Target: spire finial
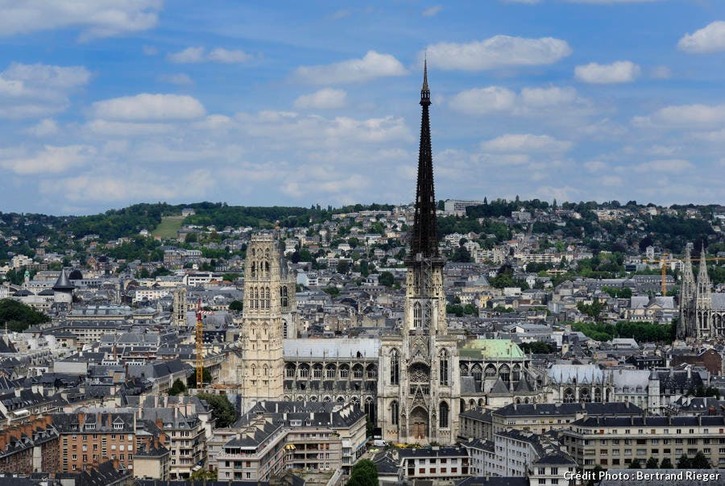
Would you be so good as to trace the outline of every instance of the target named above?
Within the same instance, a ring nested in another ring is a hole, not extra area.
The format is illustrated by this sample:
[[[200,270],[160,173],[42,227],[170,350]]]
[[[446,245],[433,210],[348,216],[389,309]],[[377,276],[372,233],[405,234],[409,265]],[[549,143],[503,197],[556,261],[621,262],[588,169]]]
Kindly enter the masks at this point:
[[[424,69],[423,84],[421,90],[421,104],[425,104],[430,105],[430,92],[428,84],[427,73],[427,52],[424,58]]]

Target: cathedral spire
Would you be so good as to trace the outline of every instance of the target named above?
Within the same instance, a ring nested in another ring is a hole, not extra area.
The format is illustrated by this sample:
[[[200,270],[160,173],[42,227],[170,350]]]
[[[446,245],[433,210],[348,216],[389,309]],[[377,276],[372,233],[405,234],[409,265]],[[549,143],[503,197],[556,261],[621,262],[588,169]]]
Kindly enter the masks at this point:
[[[707,271],[706,262],[706,255],[704,243],[701,249],[701,254],[700,258],[698,278],[697,277],[698,282],[698,286],[707,286],[709,289],[710,283],[709,276]]]
[[[411,244],[411,259],[439,257],[436,224],[436,206],[434,189],[431,140],[430,128],[429,107],[431,103],[427,75],[427,59],[424,64],[423,84],[421,90],[421,97],[420,104],[422,108],[421,128],[418,167],[415,210],[413,233]]]

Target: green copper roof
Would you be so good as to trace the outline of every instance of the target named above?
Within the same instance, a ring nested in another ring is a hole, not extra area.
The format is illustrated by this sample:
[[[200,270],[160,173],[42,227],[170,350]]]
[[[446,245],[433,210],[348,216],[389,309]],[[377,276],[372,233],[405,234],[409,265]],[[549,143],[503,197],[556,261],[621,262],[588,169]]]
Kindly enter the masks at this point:
[[[461,358],[482,359],[517,360],[525,358],[525,354],[516,343],[508,339],[477,339],[468,342],[463,348],[461,348],[459,354]]]

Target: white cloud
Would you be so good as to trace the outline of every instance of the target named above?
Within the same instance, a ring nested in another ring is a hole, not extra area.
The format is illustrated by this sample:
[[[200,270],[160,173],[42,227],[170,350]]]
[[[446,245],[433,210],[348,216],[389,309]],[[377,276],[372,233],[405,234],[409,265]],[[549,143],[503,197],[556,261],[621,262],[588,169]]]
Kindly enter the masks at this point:
[[[639,164],[633,167],[634,172],[649,172],[672,173],[681,173],[693,169],[694,165],[687,160],[681,159],[665,159],[661,160],[654,160]]]
[[[690,127],[694,126],[703,127],[722,124],[725,120],[725,104],[719,105],[710,105],[694,104],[692,105],[676,105],[665,107],[648,116],[635,117],[633,120],[633,125],[646,127],[651,126]]]
[[[604,64],[592,63],[575,67],[575,77],[579,80],[587,83],[598,84],[604,84],[625,83],[634,81],[639,75],[641,71],[640,67],[630,61],[617,61],[610,64]]]
[[[204,59],[205,48],[201,47],[189,47],[185,49],[176,53],[169,54],[167,57],[171,62],[178,63],[195,63],[202,62]]]
[[[110,99],[97,102],[93,104],[93,112],[96,117],[109,120],[130,121],[154,121],[177,120],[187,120],[199,118],[205,114],[204,108],[200,102],[191,96],[166,94],[145,94]]]
[[[337,109],[345,106],[347,94],[344,90],[328,88],[324,88],[314,93],[307,95],[303,95],[297,98],[294,103],[294,107],[301,109]]]
[[[600,172],[604,170],[608,167],[604,162],[600,161],[589,161],[584,164],[584,167],[590,172]]]
[[[422,14],[427,17],[431,17],[435,16],[442,11],[443,7],[441,5],[437,5],[425,9]]]
[[[0,0],[0,35],[8,36],[39,31],[72,27],[81,29],[81,39],[111,36],[150,29],[156,25],[159,13],[163,4],[163,0],[118,0],[90,1],[68,0],[34,1]]]
[[[144,123],[130,122],[110,121],[101,119],[97,119],[89,122],[85,127],[95,134],[108,136],[113,138],[134,136],[145,137],[159,135],[157,134],[169,133],[175,130],[174,126],[170,124],[156,123]]]
[[[512,152],[535,153],[551,153],[564,152],[570,149],[572,145],[572,142],[558,140],[548,135],[518,134],[506,134],[485,142],[481,145],[483,150],[494,152]]]
[[[95,149],[91,146],[83,145],[59,146],[52,146],[48,145],[36,154],[15,158],[0,160],[0,167],[9,170],[18,175],[29,175],[56,174],[64,172],[72,168],[85,165],[95,153]]]
[[[176,178],[170,175],[162,175],[142,170],[126,170],[126,177],[120,178],[116,174],[103,172],[87,173],[81,175],[42,181],[40,187],[42,194],[62,197],[76,203],[99,202],[110,203],[108,202],[148,201],[150,197],[156,200],[177,200],[180,193],[188,197],[201,197],[213,186],[214,182],[208,170],[198,169],[182,175]],[[116,167],[115,170],[123,170],[127,168]]]
[[[703,28],[694,32],[693,34],[686,34],[678,41],[678,48],[683,51],[691,53],[707,53],[725,51],[725,21],[715,21]]]
[[[439,43],[428,46],[425,51],[430,64],[440,69],[476,71],[517,66],[532,66],[552,64],[571,54],[572,51],[566,41],[549,37],[535,39],[498,35],[482,41],[463,44],[453,43]]]
[[[91,73],[85,68],[81,66],[70,66],[66,67],[40,64],[25,64],[13,63],[4,71],[0,73],[0,117],[7,118],[22,118],[47,116],[64,110],[69,104],[69,95],[75,90],[87,84],[91,77]]]
[[[509,111],[515,106],[517,99],[517,95],[515,92],[503,87],[492,86],[484,88],[476,88],[463,91],[454,96],[449,103],[451,107],[464,113],[473,114],[483,114],[500,111]]]
[[[551,107],[577,102],[577,94],[575,88],[565,87],[546,87],[544,88],[523,88],[520,95],[521,99],[525,105],[538,108]]]
[[[246,62],[252,59],[252,56],[241,50],[232,50],[221,48],[215,48],[207,52],[205,48],[201,47],[189,47],[181,51],[169,54],[167,58],[170,62],[183,64],[190,63],[215,62],[229,64]]]
[[[381,54],[374,51],[368,51],[362,59],[353,59],[329,65],[309,66],[299,67],[296,72],[297,77],[308,83],[317,84],[331,84],[363,82],[382,77],[399,76],[407,74],[406,68],[393,56],[388,54]]]
[[[160,76],[159,80],[166,82],[177,85],[182,86],[189,86],[194,84],[194,82],[187,74],[181,73],[174,74],[169,74]]]
[[[534,115],[549,112],[567,107],[569,114],[575,114],[587,105],[586,101],[579,98],[575,89],[566,87],[524,88],[518,93],[507,88],[496,86],[477,88],[463,91],[453,96],[449,102],[452,109],[464,113],[474,115],[493,113],[500,113],[519,116]]]
[[[252,59],[252,56],[241,50],[232,50],[221,48],[215,48],[209,52],[208,57],[210,61],[222,63],[241,63]]]
[[[55,134],[59,132],[59,128],[57,123],[52,119],[43,119],[35,125],[27,130],[28,133],[37,137],[43,137]]]

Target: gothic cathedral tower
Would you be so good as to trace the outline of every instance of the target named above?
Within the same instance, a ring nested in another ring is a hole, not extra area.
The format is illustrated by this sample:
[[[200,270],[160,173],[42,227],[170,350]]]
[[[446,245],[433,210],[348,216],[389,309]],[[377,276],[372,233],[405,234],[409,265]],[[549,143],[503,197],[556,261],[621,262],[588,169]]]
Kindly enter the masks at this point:
[[[240,340],[242,353],[242,359],[239,371],[240,391],[242,398],[242,411],[246,412],[257,402],[267,400],[281,400],[283,396],[283,343],[282,300],[285,296],[280,292],[281,284],[281,268],[279,255],[273,235],[268,233],[253,235],[247,250],[243,303],[244,311]]]
[[[430,100],[426,63],[421,94],[422,115],[414,222],[409,253],[406,263],[407,270],[404,320],[400,336],[383,337],[381,341],[381,356],[382,370],[378,379],[378,424],[382,430],[384,439],[396,442],[453,444],[459,429],[460,377],[456,339],[447,335],[446,312],[446,301],[443,288],[443,275],[444,259],[440,256],[438,248],[429,112]]]

